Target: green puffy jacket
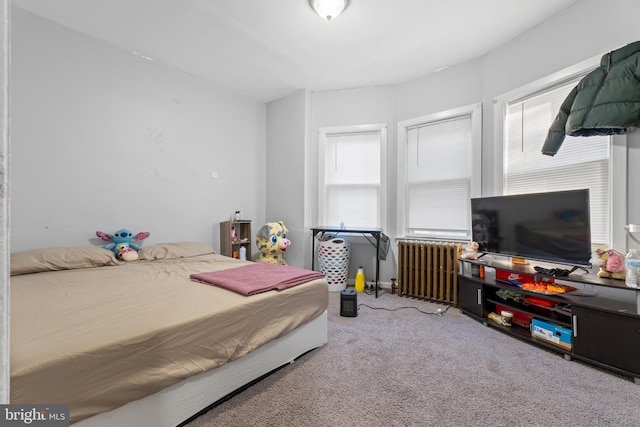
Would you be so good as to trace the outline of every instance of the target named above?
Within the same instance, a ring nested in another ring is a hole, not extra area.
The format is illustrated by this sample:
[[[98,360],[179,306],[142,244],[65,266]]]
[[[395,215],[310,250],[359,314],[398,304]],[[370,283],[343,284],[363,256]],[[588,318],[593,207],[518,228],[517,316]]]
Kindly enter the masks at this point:
[[[599,67],[585,76],[569,94],[561,106],[560,111],[551,126],[542,149],[543,154],[552,156],[556,154],[563,142],[566,135],[575,136],[586,136],[624,134],[640,127],[640,40],[606,54],[602,58]]]

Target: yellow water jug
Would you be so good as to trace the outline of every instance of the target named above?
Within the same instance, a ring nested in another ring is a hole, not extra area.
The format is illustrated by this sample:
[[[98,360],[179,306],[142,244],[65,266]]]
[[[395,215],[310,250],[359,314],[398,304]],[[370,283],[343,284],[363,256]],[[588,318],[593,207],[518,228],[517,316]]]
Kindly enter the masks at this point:
[[[360,266],[357,271],[355,282],[355,288],[356,292],[364,292],[365,288],[365,276],[362,265]]]

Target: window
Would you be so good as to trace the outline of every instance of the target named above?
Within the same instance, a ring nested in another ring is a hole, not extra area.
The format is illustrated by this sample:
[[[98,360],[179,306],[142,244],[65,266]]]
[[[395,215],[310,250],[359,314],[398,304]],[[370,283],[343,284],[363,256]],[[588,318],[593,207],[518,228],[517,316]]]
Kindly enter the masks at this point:
[[[470,197],[480,195],[480,140],[481,136],[480,115],[481,105],[474,105],[400,123],[398,143],[399,229],[404,231],[405,236],[449,240],[470,240]]]
[[[366,228],[386,228],[386,149],[387,137],[385,125],[363,125],[334,128],[320,128],[319,197],[319,206],[318,219],[320,224],[331,226],[343,224],[349,228],[359,227]]]
[[[589,188],[590,192],[590,214],[593,244],[609,245],[610,239],[610,166],[611,138],[607,136],[581,137],[567,137],[557,154],[553,157],[542,155],[541,150],[549,128],[556,116],[564,99],[582,78],[582,74],[567,81],[551,86],[532,94],[507,103],[504,131],[503,162],[503,195]]]

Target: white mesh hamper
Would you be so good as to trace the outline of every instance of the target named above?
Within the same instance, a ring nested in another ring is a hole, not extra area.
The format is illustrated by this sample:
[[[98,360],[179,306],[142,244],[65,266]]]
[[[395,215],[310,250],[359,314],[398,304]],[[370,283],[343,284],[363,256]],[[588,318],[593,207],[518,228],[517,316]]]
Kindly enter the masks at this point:
[[[320,240],[318,248],[318,256],[320,271],[324,274],[329,285],[329,291],[335,292],[346,289],[349,263],[349,253],[350,247],[349,242],[344,239],[336,238],[332,238],[329,240]]]

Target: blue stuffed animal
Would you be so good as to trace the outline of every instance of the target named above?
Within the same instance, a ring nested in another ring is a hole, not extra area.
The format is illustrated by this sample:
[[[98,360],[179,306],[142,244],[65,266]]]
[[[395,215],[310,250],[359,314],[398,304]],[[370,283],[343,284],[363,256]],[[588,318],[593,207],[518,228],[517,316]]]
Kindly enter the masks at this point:
[[[136,241],[141,241],[150,236],[150,232],[140,232],[134,235],[127,229],[122,229],[115,232],[113,235],[99,231],[96,232],[96,235],[103,240],[109,242],[108,244],[103,246],[105,249],[113,251],[116,258],[120,258],[122,250],[121,249],[123,244],[136,251],[137,251],[142,247],[131,242]]]

